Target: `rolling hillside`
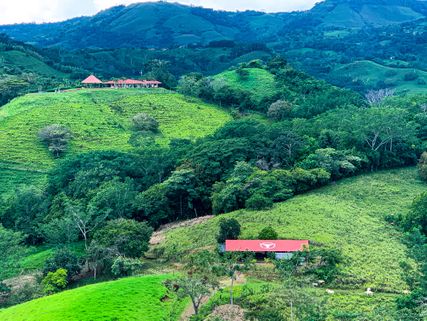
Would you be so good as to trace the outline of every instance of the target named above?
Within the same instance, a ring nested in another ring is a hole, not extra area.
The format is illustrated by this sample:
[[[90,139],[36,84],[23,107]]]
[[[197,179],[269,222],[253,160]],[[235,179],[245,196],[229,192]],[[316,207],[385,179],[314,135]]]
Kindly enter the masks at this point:
[[[0,37],[0,106],[17,96],[25,93],[51,89],[63,85],[70,82],[69,78],[71,70],[79,68],[74,68],[66,67],[52,60],[44,49],[39,49],[23,43],[13,40],[2,34]]]
[[[244,77],[239,76],[235,70],[230,71],[226,71],[222,73],[215,76],[214,79],[219,81],[223,81],[231,87],[251,92],[253,99],[259,103],[264,99],[267,99],[272,97],[276,94],[277,90],[274,75],[263,69],[255,68],[244,68],[248,73],[248,75]]]
[[[131,128],[131,118],[138,113],[145,112],[156,118],[160,124],[160,133],[152,137],[160,144],[166,144],[173,138],[190,139],[195,139],[212,133],[231,118],[225,111],[197,100],[189,100],[178,94],[173,94],[160,90],[156,92],[143,92],[136,90],[84,90],[54,94],[31,94],[16,99],[7,105],[0,109],[0,163],[10,166],[19,166],[25,169],[48,169],[54,164],[54,159],[43,144],[39,142],[37,135],[40,129],[50,124],[61,124],[69,127],[73,135],[69,153],[76,153],[94,150],[112,150],[127,151],[133,148],[129,141],[133,132]]]
[[[140,277],[127,278],[116,281],[95,284],[67,291],[32,301],[0,311],[0,320],[5,321],[49,321],[53,320],[70,321],[80,320],[81,321],[102,320],[106,321],[119,320],[157,321],[170,320],[177,320],[187,301],[179,301],[175,298],[169,298],[165,300],[166,290],[162,283],[165,279],[173,277],[172,275],[153,275]]]
[[[366,87],[374,87],[378,82],[383,82],[385,87],[391,87],[395,88],[397,92],[403,92],[408,91],[414,93],[426,93],[427,76],[427,72],[419,70],[415,70],[410,68],[398,68],[386,66],[370,61],[358,61],[356,62],[340,66],[338,65],[330,74],[330,78],[335,78],[344,77],[350,79],[354,82],[363,82]]]
[[[420,181],[414,168],[408,168],[363,175],[356,178],[347,179],[338,183],[295,198],[275,206],[272,210],[262,211],[247,211],[243,210],[213,218],[203,223],[186,228],[176,228],[165,232],[165,242],[159,246],[164,249],[166,255],[173,254],[174,256],[201,248],[214,248],[219,220],[224,217],[235,217],[242,225],[242,238],[256,238],[260,230],[267,226],[273,226],[281,238],[300,239],[308,239],[315,243],[342,250],[345,260],[341,267],[343,275],[334,285],[338,288],[357,290],[372,287],[378,292],[400,293],[407,288],[402,276],[403,271],[399,264],[401,260],[414,264],[405,251],[405,247],[401,242],[401,235],[391,226],[386,223],[385,216],[405,212],[415,196],[426,190],[426,185]]]

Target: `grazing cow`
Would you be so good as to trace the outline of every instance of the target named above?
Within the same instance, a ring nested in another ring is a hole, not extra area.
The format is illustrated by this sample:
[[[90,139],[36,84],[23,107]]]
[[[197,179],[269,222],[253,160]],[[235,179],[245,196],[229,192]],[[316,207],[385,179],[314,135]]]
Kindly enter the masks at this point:
[[[326,292],[331,295],[335,293],[335,291],[330,289],[327,289]]]
[[[372,288],[368,288],[365,293],[366,295],[371,296],[375,293],[370,289]]]

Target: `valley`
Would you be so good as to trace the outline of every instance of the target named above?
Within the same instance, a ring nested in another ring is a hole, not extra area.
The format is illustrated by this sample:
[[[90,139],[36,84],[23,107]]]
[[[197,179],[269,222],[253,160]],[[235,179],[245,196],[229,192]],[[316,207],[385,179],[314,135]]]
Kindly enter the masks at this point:
[[[117,5],[90,16],[75,17],[69,20],[45,18],[48,23],[19,23],[0,26],[0,253],[0,321],[131,321],[425,321],[427,314],[427,76],[426,47],[427,2],[416,0],[324,0],[305,11],[283,12],[251,11],[246,3],[240,11],[226,11],[164,1]],[[76,2],[75,10],[90,7]],[[44,0],[34,0],[38,7]]]

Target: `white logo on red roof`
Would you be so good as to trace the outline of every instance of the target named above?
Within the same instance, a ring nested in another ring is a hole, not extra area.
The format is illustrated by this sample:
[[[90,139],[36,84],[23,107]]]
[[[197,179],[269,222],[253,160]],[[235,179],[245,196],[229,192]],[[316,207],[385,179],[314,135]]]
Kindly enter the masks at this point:
[[[270,242],[262,242],[261,244],[260,242],[260,247],[263,249],[267,250],[271,250],[275,248],[276,248],[276,243]]]

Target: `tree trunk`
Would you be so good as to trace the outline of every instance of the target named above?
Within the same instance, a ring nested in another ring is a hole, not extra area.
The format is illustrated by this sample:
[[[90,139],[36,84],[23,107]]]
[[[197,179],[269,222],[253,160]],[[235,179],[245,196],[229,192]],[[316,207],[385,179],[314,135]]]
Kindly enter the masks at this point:
[[[198,306],[193,298],[191,298],[193,306],[193,308],[196,316],[197,314],[198,316]]]

